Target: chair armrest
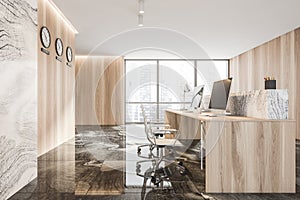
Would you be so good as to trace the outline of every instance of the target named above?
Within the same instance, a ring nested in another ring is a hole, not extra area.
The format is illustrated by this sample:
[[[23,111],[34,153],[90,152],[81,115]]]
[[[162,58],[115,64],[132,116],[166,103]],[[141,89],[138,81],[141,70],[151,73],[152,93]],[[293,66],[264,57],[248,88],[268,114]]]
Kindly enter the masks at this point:
[[[157,128],[162,127],[170,127],[170,125],[168,124],[152,123],[151,121],[151,126],[154,127],[159,127]]]
[[[172,132],[177,132],[179,130],[175,129],[170,129],[166,128],[168,129],[158,129],[158,131]]]
[[[151,120],[152,123],[155,123],[166,124],[165,121],[157,120]]]
[[[150,121],[150,126],[153,131],[160,130],[169,129],[170,127],[170,125],[168,124],[159,124],[161,123],[154,124],[151,122]]]

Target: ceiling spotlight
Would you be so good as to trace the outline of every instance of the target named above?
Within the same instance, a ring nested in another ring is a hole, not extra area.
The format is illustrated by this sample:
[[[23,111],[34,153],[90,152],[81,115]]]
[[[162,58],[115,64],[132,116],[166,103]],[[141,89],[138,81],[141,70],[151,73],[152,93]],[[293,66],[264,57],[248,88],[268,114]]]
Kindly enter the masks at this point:
[[[139,14],[138,17],[138,26],[142,27],[143,25],[143,15]]]
[[[139,12],[140,14],[144,14],[145,13],[144,8],[144,0],[139,0]]]

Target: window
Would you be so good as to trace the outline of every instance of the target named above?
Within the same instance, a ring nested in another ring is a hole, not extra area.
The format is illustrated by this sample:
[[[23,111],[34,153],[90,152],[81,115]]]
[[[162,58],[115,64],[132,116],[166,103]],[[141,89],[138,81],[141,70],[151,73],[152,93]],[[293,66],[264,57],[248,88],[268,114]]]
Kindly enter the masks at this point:
[[[183,90],[186,83],[192,88],[194,87],[195,83],[195,67],[193,61],[188,61],[180,60],[178,61],[159,61],[159,97],[158,106],[159,104],[158,111],[158,119],[164,120],[164,110],[169,108],[176,109],[180,109],[184,103],[186,107],[188,107],[189,101],[192,97],[192,92],[184,94]]]
[[[145,106],[145,110],[148,111],[147,116],[152,120],[157,119],[157,61],[126,61],[126,122],[142,122],[143,120],[141,113],[140,105],[142,104]]]
[[[167,109],[179,109],[184,107],[188,108],[193,95],[193,87],[199,85],[205,85],[205,92],[210,94],[211,83],[217,80],[228,78],[228,60],[125,60],[126,72],[126,123],[143,122],[143,118],[141,112],[140,105],[143,104],[150,120],[164,120],[164,111]],[[192,91],[184,93],[184,87],[187,83],[191,90]]]

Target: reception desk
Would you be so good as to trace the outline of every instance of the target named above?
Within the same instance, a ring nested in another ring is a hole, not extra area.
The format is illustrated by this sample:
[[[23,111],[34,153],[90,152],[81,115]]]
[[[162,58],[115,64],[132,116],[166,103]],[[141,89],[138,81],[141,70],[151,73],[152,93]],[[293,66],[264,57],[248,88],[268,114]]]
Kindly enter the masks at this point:
[[[206,154],[205,165],[206,183],[205,185],[207,193],[295,193],[296,188],[295,149],[295,139],[296,125],[294,120],[269,120],[247,117],[225,116],[210,117],[203,114],[193,113],[175,110],[165,110],[165,121],[175,128],[181,131],[180,139],[200,139],[202,134],[205,144]]]

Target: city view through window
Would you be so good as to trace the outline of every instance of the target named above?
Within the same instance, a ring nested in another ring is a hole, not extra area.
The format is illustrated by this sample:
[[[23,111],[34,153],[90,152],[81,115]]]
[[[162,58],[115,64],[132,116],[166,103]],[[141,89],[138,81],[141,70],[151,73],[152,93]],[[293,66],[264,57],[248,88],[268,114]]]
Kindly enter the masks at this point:
[[[211,87],[213,82],[222,79],[228,78],[228,60],[152,60],[125,60],[126,72],[126,123],[143,122],[140,105],[143,104],[147,115],[150,120],[164,120],[164,111],[167,109],[174,109],[189,108],[194,94],[194,87],[201,85],[205,85],[204,94],[210,94]],[[183,92],[187,84],[190,91],[188,92]]]

